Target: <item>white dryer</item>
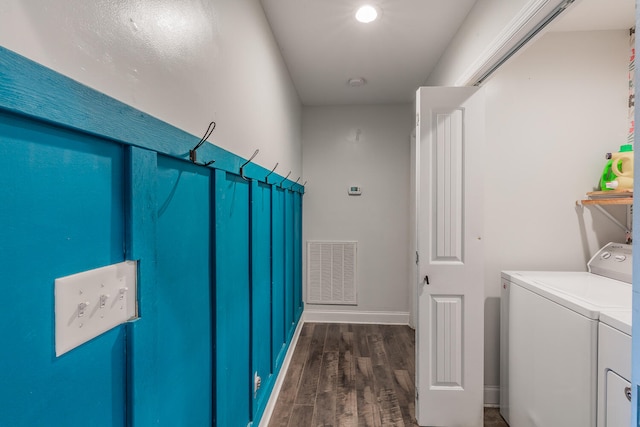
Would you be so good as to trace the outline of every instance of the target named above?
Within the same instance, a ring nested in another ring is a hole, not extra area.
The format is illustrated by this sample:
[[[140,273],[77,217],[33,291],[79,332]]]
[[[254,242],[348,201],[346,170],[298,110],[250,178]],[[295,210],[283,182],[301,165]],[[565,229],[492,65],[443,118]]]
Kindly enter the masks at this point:
[[[604,311],[622,311],[631,309],[631,245],[609,243],[588,262],[588,272],[522,271],[506,271],[502,273],[501,317],[501,414],[512,427],[596,427],[597,414],[598,340],[600,313]]]

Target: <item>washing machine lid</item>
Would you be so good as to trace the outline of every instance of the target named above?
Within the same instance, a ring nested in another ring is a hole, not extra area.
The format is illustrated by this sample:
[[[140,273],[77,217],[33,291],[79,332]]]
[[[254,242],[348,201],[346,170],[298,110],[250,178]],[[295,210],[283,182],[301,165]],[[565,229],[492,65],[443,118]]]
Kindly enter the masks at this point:
[[[600,322],[604,323],[630,336],[632,335],[632,310],[618,310],[616,311],[602,311],[600,314]]]
[[[597,320],[600,316],[600,312],[606,310],[631,310],[632,286],[625,282],[586,272],[523,271],[505,271],[502,276],[511,282],[570,309],[591,319]]]

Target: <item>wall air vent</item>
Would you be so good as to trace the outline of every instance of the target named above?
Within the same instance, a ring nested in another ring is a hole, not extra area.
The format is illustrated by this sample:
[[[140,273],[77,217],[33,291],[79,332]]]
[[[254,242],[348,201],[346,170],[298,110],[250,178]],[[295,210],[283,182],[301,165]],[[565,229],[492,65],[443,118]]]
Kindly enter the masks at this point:
[[[345,242],[307,241],[307,303],[314,304],[341,305],[356,305],[356,274],[357,242],[353,241]]]

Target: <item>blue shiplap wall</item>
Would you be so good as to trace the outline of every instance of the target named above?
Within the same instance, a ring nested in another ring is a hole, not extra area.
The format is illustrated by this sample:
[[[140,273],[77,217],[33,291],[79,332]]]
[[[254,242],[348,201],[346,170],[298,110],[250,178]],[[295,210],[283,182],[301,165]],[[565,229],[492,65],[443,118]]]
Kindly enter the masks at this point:
[[[208,143],[199,150],[199,158],[217,160],[211,168],[196,166],[187,161],[188,151],[199,139],[4,49],[0,48],[0,227],[0,263],[3,297],[0,314],[0,334],[12,349],[0,353],[0,425],[61,425],[123,426],[198,425],[243,426],[259,421],[301,313],[301,211],[303,187],[274,174],[269,178],[283,187],[258,181],[270,172],[252,163],[244,169],[251,182],[237,175],[244,159]],[[58,277],[126,260],[135,258],[139,263],[139,320],[116,328],[56,359],[54,352],[53,280]],[[253,393],[254,372],[262,376],[262,387]]]

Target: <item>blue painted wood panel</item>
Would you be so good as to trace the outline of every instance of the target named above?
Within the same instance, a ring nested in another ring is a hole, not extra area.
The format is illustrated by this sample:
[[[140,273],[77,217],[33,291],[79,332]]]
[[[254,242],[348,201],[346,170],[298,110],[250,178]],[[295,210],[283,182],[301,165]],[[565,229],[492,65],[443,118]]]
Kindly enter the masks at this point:
[[[0,425],[7,426],[60,426],[79,425],[110,426],[124,425],[125,419],[125,335],[123,326],[115,328],[57,358],[54,349],[54,279],[124,260],[123,149],[120,145],[62,129],[33,120],[0,111],[0,261],[0,279],[2,294],[0,332],[4,345],[0,355]]]
[[[301,316],[304,308],[302,297],[302,194],[297,192],[292,192],[293,200],[293,264],[294,274],[293,278],[294,284],[294,323],[296,325]]]
[[[284,198],[285,190],[273,185],[272,190],[272,303],[272,349],[273,353],[272,360],[274,373],[280,367],[283,361],[286,349],[285,306],[285,276],[284,278],[285,267],[284,254],[285,237]]]
[[[220,170],[215,170],[215,299],[216,303],[215,324],[216,343],[215,347],[216,425],[227,427],[247,426],[251,418],[251,403],[253,376],[251,371],[250,350],[250,248],[249,233],[250,229],[249,184],[240,177]]]
[[[156,299],[158,342],[160,349],[156,363],[159,374],[157,381],[156,400],[163,402],[156,417],[165,425],[207,425],[212,423],[212,363],[211,264],[211,194],[209,170],[189,163],[161,156],[158,158],[157,193],[157,273]]]
[[[261,387],[254,393],[253,406],[253,418],[254,422],[258,421],[257,417],[261,414],[265,407],[273,384],[272,365],[271,297],[271,186],[252,180],[251,185],[251,321],[252,371],[261,377]]]
[[[285,279],[285,321],[286,341],[290,340],[295,330],[295,292],[294,269],[294,232],[295,228],[294,209],[294,202],[293,193],[288,190],[284,192],[284,210],[285,226],[284,259],[285,261],[284,265],[285,269],[284,275]]]
[[[171,404],[166,395],[161,399],[158,392],[162,374],[158,368],[158,361],[162,356],[161,351],[156,293],[157,283],[157,152],[129,146],[126,152],[126,259],[138,260],[138,320],[127,325],[127,425],[131,427],[161,425],[158,416],[163,408]]]

